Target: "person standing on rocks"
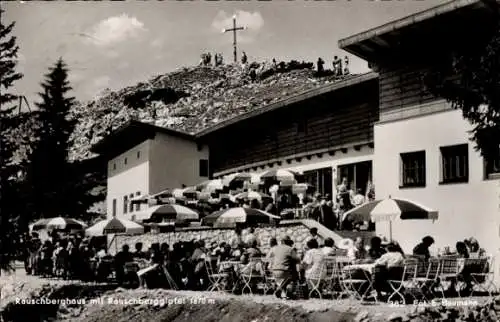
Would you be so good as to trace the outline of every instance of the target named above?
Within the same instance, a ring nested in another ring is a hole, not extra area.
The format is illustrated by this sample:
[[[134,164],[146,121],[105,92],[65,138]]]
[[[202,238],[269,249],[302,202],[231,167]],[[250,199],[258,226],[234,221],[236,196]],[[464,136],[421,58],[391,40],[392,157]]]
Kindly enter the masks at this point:
[[[343,70],[344,75],[349,75],[350,73],[348,65],[349,65],[349,60],[348,56],[345,56],[344,59],[344,72]]]
[[[335,76],[338,76],[339,74],[339,70],[341,67],[341,59],[339,59],[339,57],[335,55],[333,61],[332,66],[333,64],[333,71]],[[341,69],[340,71],[340,75],[342,73]]]
[[[242,65],[246,65],[246,64],[248,60],[248,58],[245,52],[243,50],[241,60]]]
[[[318,76],[322,75],[324,72],[324,63],[325,63],[323,59],[320,56],[317,61],[317,70]]]

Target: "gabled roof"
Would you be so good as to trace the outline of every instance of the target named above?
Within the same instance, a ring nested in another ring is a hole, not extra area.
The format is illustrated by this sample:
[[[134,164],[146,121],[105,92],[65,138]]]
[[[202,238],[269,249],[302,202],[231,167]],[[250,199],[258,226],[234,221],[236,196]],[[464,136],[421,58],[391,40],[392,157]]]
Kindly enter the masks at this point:
[[[430,47],[430,41],[436,43],[448,40],[449,36],[464,36],[461,30],[465,32],[474,28],[481,28],[484,21],[483,17],[493,16],[492,13],[497,12],[500,0],[455,0],[385,24],[340,40],[339,47],[359,57],[369,61],[375,61],[386,54],[389,50],[401,47],[402,42],[417,47]]]
[[[133,120],[122,126],[93,146],[92,146],[91,151],[98,154],[117,155],[149,139],[154,138],[157,133],[161,133],[191,141],[195,141],[195,137],[191,134],[184,132],[167,128],[156,126],[154,125]]]

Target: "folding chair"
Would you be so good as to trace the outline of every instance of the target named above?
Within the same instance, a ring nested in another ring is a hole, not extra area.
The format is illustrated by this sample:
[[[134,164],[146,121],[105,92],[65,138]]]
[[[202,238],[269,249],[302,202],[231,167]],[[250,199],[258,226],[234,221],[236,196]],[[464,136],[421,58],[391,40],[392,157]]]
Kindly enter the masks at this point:
[[[262,273],[263,269],[262,266],[263,266],[262,262],[260,258],[250,258],[248,263],[240,272],[240,277],[243,284],[242,293],[245,293],[245,290],[249,290],[249,294],[253,294],[252,289],[258,284],[253,284],[258,280],[262,280],[264,277]]]
[[[228,273],[221,273],[217,270],[214,270],[214,266],[212,261],[210,260],[205,260],[205,265],[207,272],[208,278],[211,285],[208,289],[208,291],[224,291],[224,287],[223,283],[224,279],[228,277]]]
[[[314,293],[318,294],[318,295],[321,300],[322,296],[322,285],[326,278],[325,279],[327,272],[326,263],[322,263],[322,265],[315,271],[313,271],[311,275],[307,277],[306,281],[309,287],[309,298],[311,298]]]
[[[458,279],[461,269],[463,266],[464,261],[460,260],[456,257],[444,257],[440,259],[439,285],[440,291],[443,299],[445,298],[444,287],[444,283],[448,282],[451,285],[456,285],[459,281]]]
[[[365,296],[373,289],[373,285],[371,280],[368,275],[364,272],[366,278],[359,278],[352,274],[358,269],[353,269],[346,267],[348,265],[342,265],[341,263],[342,269],[342,276],[341,283],[344,290],[344,294],[347,294],[351,299],[364,300]],[[367,286],[365,291],[362,289]]]
[[[490,297],[498,292],[498,288],[494,282],[494,270],[493,272],[494,264],[494,257],[491,255],[485,258],[481,258],[477,259],[478,262],[476,267],[472,267],[470,274],[472,280],[473,286],[471,296],[475,293],[474,286],[477,286],[482,292],[487,292]]]
[[[407,290],[411,291],[412,287],[412,283],[416,277],[417,271],[417,267],[418,263],[414,260],[405,261],[404,266],[397,268],[391,268],[392,272],[389,272],[389,277],[387,282],[392,291],[391,295],[387,298],[389,302],[393,297],[398,296],[401,298],[403,304],[406,304],[406,300],[403,292]],[[397,271],[401,268],[402,272],[400,276]],[[398,277],[391,274],[398,274]]]
[[[330,278],[330,283],[329,288],[332,292],[332,297],[335,296],[335,299],[342,299],[343,295],[351,296],[348,290],[343,283],[345,275],[344,271],[344,267],[350,264],[349,262],[345,261],[338,261],[337,258],[333,258],[334,260],[332,271],[332,274]]]
[[[431,258],[428,262],[419,262],[417,268],[417,274],[414,280],[415,292],[423,296],[424,300],[430,300],[434,293],[433,292],[435,286],[439,284],[440,261],[436,259]]]
[[[265,258],[262,262],[263,276],[264,274],[263,282],[261,286],[265,295],[266,295],[275,290],[277,286],[276,281],[271,269],[270,264],[270,260],[266,259]]]
[[[340,279],[338,266],[335,257],[325,257],[324,262],[324,269],[326,270],[323,281],[322,290],[323,294],[331,295],[333,299],[335,292],[335,288],[338,288],[340,284]]]

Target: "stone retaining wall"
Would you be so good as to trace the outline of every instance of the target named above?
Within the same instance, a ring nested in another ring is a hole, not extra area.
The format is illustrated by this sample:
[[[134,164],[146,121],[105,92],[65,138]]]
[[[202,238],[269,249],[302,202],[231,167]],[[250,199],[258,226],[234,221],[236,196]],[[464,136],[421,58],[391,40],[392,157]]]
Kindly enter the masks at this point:
[[[182,241],[186,241],[202,239],[208,245],[214,242],[220,243],[223,242],[229,242],[234,235],[234,230],[230,229],[204,228],[194,228],[192,229],[187,228],[173,232],[153,234],[149,233],[141,235],[131,236],[126,236],[120,235],[116,236],[110,248],[112,254],[117,250],[121,249],[122,245],[128,244],[133,252],[135,243],[139,242],[143,242],[143,249],[148,249],[152,243],[166,243],[172,246],[175,242]],[[286,235],[290,236],[295,242],[294,246],[299,250],[303,249],[308,238],[309,234],[309,229],[303,225],[299,223],[277,227],[270,227],[256,228],[255,233],[260,243],[260,249],[266,253],[269,248],[269,244],[270,238],[275,237],[279,240],[281,236]],[[248,233],[245,229],[243,232],[243,240]]]

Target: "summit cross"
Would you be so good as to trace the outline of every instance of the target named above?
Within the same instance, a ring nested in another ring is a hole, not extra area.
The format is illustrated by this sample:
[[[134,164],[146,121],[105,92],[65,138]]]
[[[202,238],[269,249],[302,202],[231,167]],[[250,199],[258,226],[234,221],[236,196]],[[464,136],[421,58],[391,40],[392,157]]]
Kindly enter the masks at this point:
[[[237,31],[244,30],[247,28],[245,27],[237,27],[236,24],[236,16],[233,16],[233,28],[228,28],[223,30],[223,33],[229,32],[233,32],[233,48],[234,62],[237,63]]]

